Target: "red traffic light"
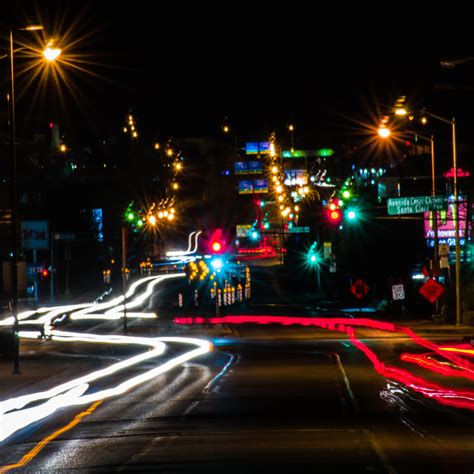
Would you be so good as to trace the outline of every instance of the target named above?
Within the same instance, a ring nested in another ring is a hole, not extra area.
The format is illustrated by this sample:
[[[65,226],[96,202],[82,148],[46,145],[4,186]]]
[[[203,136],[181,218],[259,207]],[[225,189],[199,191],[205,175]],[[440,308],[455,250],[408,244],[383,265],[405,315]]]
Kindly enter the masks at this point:
[[[212,251],[216,253],[220,253],[222,249],[222,245],[220,241],[214,241],[213,243],[212,241],[211,247]]]
[[[327,216],[330,223],[335,224],[339,223],[342,219],[342,211],[339,209],[329,209],[327,213]]]
[[[43,269],[41,272],[41,274],[43,278],[47,278],[49,275],[49,271],[47,269]]]
[[[226,252],[226,243],[225,238],[221,229],[216,229],[212,234],[207,244],[210,253],[215,254],[220,254]]]

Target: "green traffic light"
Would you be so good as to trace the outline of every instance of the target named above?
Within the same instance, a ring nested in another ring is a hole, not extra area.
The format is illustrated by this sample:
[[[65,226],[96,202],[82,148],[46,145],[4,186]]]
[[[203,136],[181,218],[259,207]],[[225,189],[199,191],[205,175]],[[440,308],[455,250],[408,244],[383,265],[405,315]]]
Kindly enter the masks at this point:
[[[130,221],[132,221],[134,218],[135,217],[133,212],[129,212],[127,215],[127,219]]]
[[[357,213],[353,210],[349,210],[346,214],[346,215],[348,219],[353,221],[357,219]]]
[[[313,242],[308,252],[308,260],[311,265],[314,265],[318,263],[317,246],[317,242]]]
[[[344,190],[342,194],[342,196],[345,200],[346,199],[350,198],[351,194],[350,191],[346,190]]]

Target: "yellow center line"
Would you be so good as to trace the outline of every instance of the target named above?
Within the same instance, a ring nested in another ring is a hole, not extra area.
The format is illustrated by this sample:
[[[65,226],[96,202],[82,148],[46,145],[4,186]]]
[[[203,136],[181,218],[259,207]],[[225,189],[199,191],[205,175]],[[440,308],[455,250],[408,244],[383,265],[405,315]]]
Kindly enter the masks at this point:
[[[93,413],[99,405],[103,403],[103,400],[99,400],[93,404],[86,410],[80,413],[69,423],[46,437],[27,453],[23,457],[18,463],[0,466],[0,474],[7,472],[12,469],[23,467],[39,454],[47,444],[62,434],[75,426],[85,417]]]
[[[440,350],[447,351],[463,353],[474,355],[474,349],[463,349],[451,347],[441,347]]]

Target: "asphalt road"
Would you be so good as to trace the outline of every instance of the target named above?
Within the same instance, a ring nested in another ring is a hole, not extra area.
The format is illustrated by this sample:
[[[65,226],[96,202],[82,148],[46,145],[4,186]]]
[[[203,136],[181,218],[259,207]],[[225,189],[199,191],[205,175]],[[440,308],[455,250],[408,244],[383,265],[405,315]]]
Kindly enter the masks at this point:
[[[88,407],[62,409],[57,415],[43,422],[38,422],[4,442],[0,451],[0,466],[17,462],[43,440],[44,446],[17,472],[239,472],[330,472],[473,473],[473,416],[465,411],[441,407],[409,392],[376,374],[367,358],[343,338],[324,339],[308,337],[309,328],[283,328],[263,326],[231,328],[231,337],[215,338],[216,350],[158,377],[121,396],[105,400],[79,422],[49,441],[47,437],[66,426]],[[408,341],[394,339],[372,341],[371,346],[389,360],[408,347]],[[114,356],[121,357],[118,349]]]
[[[347,335],[315,327],[264,325],[177,326],[172,323],[174,315],[184,315],[166,295],[175,293],[177,282],[171,280],[157,286],[140,310],[157,312],[158,318],[129,320],[130,334],[144,337],[179,335],[212,339],[214,351],[191,360],[124,393],[90,404],[59,409],[51,416],[21,429],[0,445],[0,466],[14,466],[18,472],[261,472],[278,471],[309,472],[472,473],[474,469],[474,416],[466,410],[445,407],[377,373],[368,357],[349,342]],[[228,308],[221,313],[291,315],[295,317],[327,317],[329,312],[281,290],[279,279],[256,278],[257,298],[238,308]],[[87,358],[100,368],[128,358],[145,349],[137,347],[71,342],[48,341],[39,345],[37,354],[46,365],[53,356]],[[409,338],[385,335],[373,337],[366,331],[361,333],[366,344],[386,365],[399,361],[401,353],[420,351]],[[89,392],[101,391],[138,375],[175,356],[181,349],[171,343],[164,355],[149,359],[91,384]],[[68,321],[61,330],[108,335],[122,333],[120,319],[107,321]],[[9,471],[0,467],[0,473]]]

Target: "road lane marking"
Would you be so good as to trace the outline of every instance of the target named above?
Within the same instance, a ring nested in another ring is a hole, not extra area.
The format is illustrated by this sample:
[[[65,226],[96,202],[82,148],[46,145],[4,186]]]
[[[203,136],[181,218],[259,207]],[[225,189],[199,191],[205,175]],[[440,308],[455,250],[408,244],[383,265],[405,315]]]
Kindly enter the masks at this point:
[[[387,473],[392,474],[397,474],[396,470],[390,462],[388,458],[379,444],[376,440],[373,434],[368,430],[362,430],[368,439],[371,445],[385,469]]]
[[[199,403],[199,401],[194,401],[194,402],[190,404],[186,410],[184,411],[184,415],[188,415],[196,408]]]
[[[204,393],[210,393],[212,385],[224,375],[236,358],[236,356],[232,354],[228,353],[224,353],[228,356],[229,356],[229,360],[222,370],[212,379],[209,382],[204,388],[202,391]],[[238,361],[240,361],[240,357],[238,354]]]
[[[15,469],[26,466],[32,460],[53,440],[72,428],[82,421],[83,418],[93,413],[103,402],[103,400],[99,400],[91,405],[85,410],[77,415],[75,417],[71,422],[44,438],[36,444],[36,446],[23,456],[21,460],[14,464],[5,465],[0,467],[0,474],[5,473],[12,469]]]
[[[347,376],[339,356],[337,353],[331,353],[335,358],[339,369],[342,375],[342,377],[344,381],[347,392],[348,392],[352,407],[355,413],[357,413],[361,410],[351,388],[350,383]]]

